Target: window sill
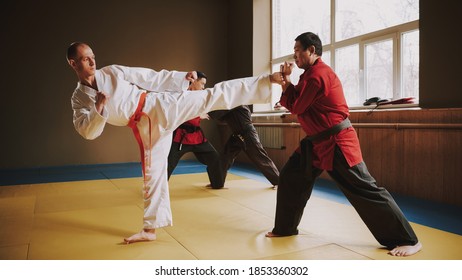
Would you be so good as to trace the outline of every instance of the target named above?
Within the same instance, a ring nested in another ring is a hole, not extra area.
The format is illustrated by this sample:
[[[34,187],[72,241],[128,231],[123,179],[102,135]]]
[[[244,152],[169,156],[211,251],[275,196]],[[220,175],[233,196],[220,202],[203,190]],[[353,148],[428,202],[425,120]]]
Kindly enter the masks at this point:
[[[289,114],[291,114],[289,111],[285,110],[271,110],[267,111],[262,111],[254,112],[252,113],[252,117],[266,117],[271,116],[269,117],[277,116],[281,116]]]
[[[353,106],[349,107],[350,112],[360,112],[379,111],[383,111],[404,110],[420,110],[419,104],[391,104],[387,105],[380,105],[377,107],[376,105],[362,106]]]
[[[376,105],[362,106],[364,105],[353,106],[349,107],[350,112],[368,112],[372,110],[375,111],[382,111],[405,110],[420,110],[419,104],[391,104],[387,105],[381,105],[376,108]],[[260,111],[252,113],[252,117],[258,117],[275,116],[290,115],[291,113],[287,110],[269,110],[267,111]]]

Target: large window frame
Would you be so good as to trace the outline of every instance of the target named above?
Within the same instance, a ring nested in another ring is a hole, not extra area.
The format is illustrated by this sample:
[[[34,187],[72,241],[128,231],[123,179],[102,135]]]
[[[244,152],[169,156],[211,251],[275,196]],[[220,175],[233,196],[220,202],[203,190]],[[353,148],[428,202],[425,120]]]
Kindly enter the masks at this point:
[[[356,104],[349,104],[350,109],[363,109],[368,107],[361,104],[364,100],[371,97],[381,95],[371,92],[367,93],[367,83],[366,52],[366,47],[386,40],[391,40],[393,53],[392,78],[392,95],[387,98],[396,99],[408,96],[403,90],[402,77],[402,39],[404,34],[415,31],[419,32],[419,20],[416,20],[354,37],[339,41],[336,41],[335,34],[335,0],[331,0],[330,33],[330,43],[323,45],[323,54],[328,52],[327,59],[322,59],[336,71],[336,51],[343,48],[351,46],[358,45],[359,57],[359,71],[358,76],[359,82],[358,97],[361,102],[356,101]],[[271,72],[277,71],[281,62],[293,60],[293,53],[286,55],[272,58],[270,61]],[[280,94],[280,87],[274,85],[273,90],[273,104],[279,100]],[[399,106],[393,105],[393,108],[400,107],[414,107],[418,106],[418,96],[415,96],[415,104],[404,104]],[[299,73],[292,77],[297,83]],[[272,14],[272,33],[274,26],[274,18]],[[274,35],[271,40],[275,40]],[[274,53],[273,48],[270,52]],[[271,3],[272,8],[274,3]],[[271,45],[274,46],[274,41]],[[339,74],[339,78],[342,79]]]

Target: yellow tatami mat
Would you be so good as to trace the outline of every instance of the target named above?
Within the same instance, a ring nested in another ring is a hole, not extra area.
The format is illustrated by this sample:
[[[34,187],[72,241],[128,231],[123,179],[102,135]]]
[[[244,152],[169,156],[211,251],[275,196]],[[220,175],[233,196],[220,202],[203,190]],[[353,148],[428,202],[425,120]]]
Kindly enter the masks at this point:
[[[225,188],[220,190],[205,189],[209,179],[205,173],[174,175],[170,178],[170,192],[174,226],[158,229],[156,241],[126,245],[122,241],[126,237],[140,230],[142,223],[143,204],[141,194],[142,178],[113,179],[0,187],[0,259],[7,260],[91,260],[134,259],[157,260],[259,260],[263,259],[292,260],[300,259],[325,260],[335,260],[398,259],[391,256],[377,243],[351,206],[313,196],[308,203],[300,227],[300,234],[296,236],[270,239],[263,236],[273,225],[277,191],[271,189],[269,184],[229,174]],[[420,253],[405,259],[416,259],[441,260],[462,259],[462,236],[416,224],[412,224],[424,247]]]

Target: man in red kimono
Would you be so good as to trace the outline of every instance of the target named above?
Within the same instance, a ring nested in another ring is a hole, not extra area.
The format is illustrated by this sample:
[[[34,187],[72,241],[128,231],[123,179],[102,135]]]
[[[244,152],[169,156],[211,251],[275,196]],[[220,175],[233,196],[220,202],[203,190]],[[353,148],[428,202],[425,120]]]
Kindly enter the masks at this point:
[[[390,249],[390,254],[394,256],[408,256],[417,253],[422,247],[409,223],[387,190],[376,185],[376,181],[369,173],[363,161],[358,137],[348,118],[349,112],[341,83],[334,71],[322,61],[322,43],[317,35],[308,32],[300,35],[295,39],[294,54],[295,64],[304,71],[297,85],[292,84],[290,78],[294,64],[287,62],[281,65],[282,87],[281,105],[287,108],[292,114],[296,114],[301,125],[307,136],[282,169],[278,188],[275,225],[272,231],[267,233],[267,237],[289,236],[298,234],[298,228],[304,209],[312,191],[315,180],[325,169],[336,182],[379,243]]]
[[[183,155],[189,152],[193,152],[198,161],[207,166],[207,171],[210,182],[210,188],[217,189],[223,188],[225,177],[223,172],[219,154],[209,141],[206,139],[200,126],[201,117],[197,117],[182,124],[174,131],[172,145],[168,157],[168,178],[169,178]],[[197,79],[190,84],[188,90],[204,90],[207,78],[203,72],[197,71]]]

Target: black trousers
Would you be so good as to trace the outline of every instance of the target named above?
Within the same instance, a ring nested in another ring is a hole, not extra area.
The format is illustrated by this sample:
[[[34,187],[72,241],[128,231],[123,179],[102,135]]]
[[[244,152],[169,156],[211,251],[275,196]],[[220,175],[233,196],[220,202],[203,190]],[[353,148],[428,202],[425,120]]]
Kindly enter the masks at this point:
[[[338,185],[378,242],[388,248],[393,248],[400,245],[415,245],[418,241],[416,235],[402,212],[392,197],[386,189],[377,186],[374,178],[370,175],[364,162],[352,167],[348,165],[340,149],[336,146],[334,159],[333,170],[328,172]],[[301,167],[300,154],[295,152],[282,169],[278,188],[275,225],[272,233],[284,236],[298,234],[298,226],[300,222],[307,202],[311,195],[315,179],[321,174],[322,170],[312,167],[313,178],[308,178]]]
[[[168,178],[169,178],[178,164],[179,161],[184,154],[191,152],[195,155],[198,161],[207,166],[207,171],[210,182],[212,188],[222,188],[224,185],[224,178],[223,169],[222,169],[219,155],[215,148],[207,141],[203,143],[195,145],[189,145],[183,144],[180,151],[179,148],[180,144],[173,141],[168,158]]]
[[[227,172],[234,162],[239,153],[243,151],[258,169],[268,180],[273,185],[279,185],[279,171],[267,153],[260,141],[256,130],[254,126],[250,126],[246,131],[241,134],[242,139],[234,135],[230,137],[224,147],[224,150],[222,156],[222,165],[223,171],[226,177]]]

